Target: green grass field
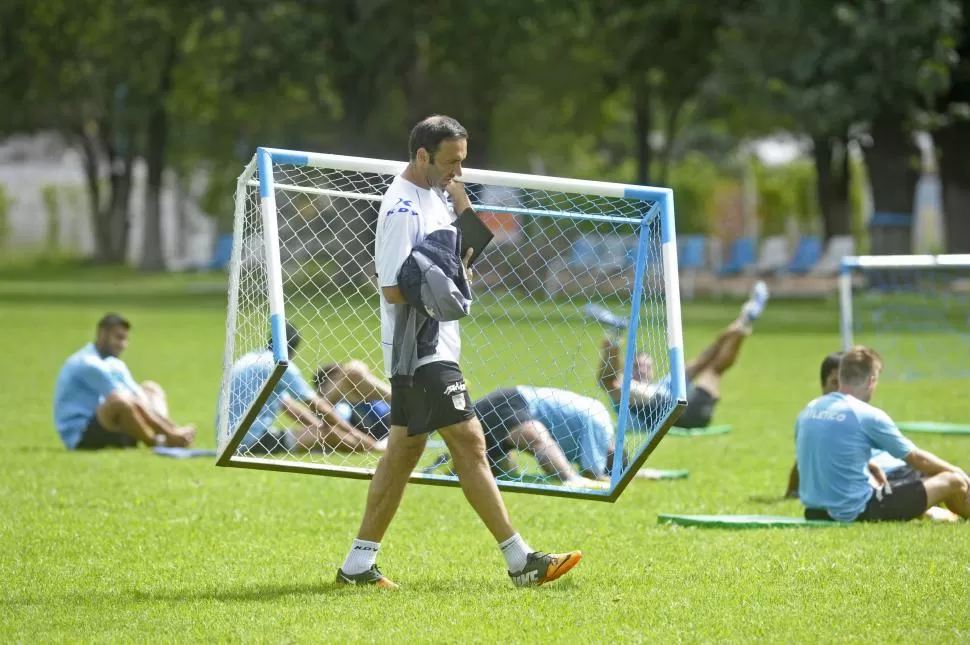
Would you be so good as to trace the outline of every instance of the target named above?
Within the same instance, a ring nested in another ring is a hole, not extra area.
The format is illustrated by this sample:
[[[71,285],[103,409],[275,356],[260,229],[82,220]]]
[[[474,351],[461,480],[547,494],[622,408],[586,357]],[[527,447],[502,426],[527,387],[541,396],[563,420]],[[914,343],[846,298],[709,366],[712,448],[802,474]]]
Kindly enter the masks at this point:
[[[566,578],[544,589],[514,590],[506,577],[501,556],[456,489],[413,485],[383,545],[379,564],[403,588],[395,593],[338,588],[331,582],[360,520],[367,483],[319,477],[216,468],[210,460],[174,461],[144,451],[67,454],[52,427],[51,399],[54,379],[64,357],[89,340],[94,322],[107,309],[122,310],[134,323],[127,360],[135,376],[164,384],[176,419],[198,423],[201,447],[214,445],[212,426],[224,344],[225,306],[217,277],[140,277],[131,273],[50,270],[35,274],[0,272],[0,309],[7,366],[0,378],[3,449],[0,453],[0,599],[0,638],[6,641],[572,642],[851,641],[965,642],[970,636],[970,533],[967,525],[855,526],[843,529],[719,531],[665,527],[656,523],[658,512],[800,514],[798,502],[779,501],[792,459],[792,424],[795,414],[817,391],[817,363],[838,344],[835,304],[772,302],[726,384],[715,422],[734,424],[733,433],[709,438],[666,438],[647,464],[659,468],[688,468],[690,479],[670,482],[634,481],[615,505],[507,493],[511,514],[526,539],[539,549],[582,548],[586,559]],[[899,420],[970,421],[965,382],[883,383],[875,400]],[[688,354],[698,351],[736,311],[736,303],[687,305],[684,314]],[[970,467],[970,438],[920,435],[919,445]]]

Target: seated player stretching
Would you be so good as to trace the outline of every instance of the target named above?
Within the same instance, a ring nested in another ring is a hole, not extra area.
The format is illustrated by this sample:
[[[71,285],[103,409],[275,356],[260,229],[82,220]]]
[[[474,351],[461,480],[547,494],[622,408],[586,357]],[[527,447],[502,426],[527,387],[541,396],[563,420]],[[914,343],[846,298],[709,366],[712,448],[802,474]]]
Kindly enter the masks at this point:
[[[189,446],[195,437],[195,427],[177,425],[168,416],[168,408],[164,392],[158,384],[150,381],[137,383],[120,357],[127,347],[131,324],[119,314],[108,313],[98,321],[95,340],[76,352],[66,360],[57,378],[54,397],[54,415],[56,428],[65,446],[73,450],[94,450],[111,447],[134,447],[140,442],[150,446],[164,445],[178,447]]]
[[[884,450],[874,449],[867,465],[867,469],[873,477],[873,481],[882,484],[876,478],[880,470],[884,475],[886,480],[895,485],[904,483],[916,479],[924,479],[926,475],[909,466],[906,462],[894,457]],[[826,395],[839,390],[839,365],[844,352],[834,352],[824,358],[820,368],[820,377],[822,394]],[[798,498],[799,479],[797,461],[792,467],[785,496],[789,498]]]
[[[352,360],[342,363],[335,363],[322,366],[317,369],[313,377],[314,386],[318,394],[333,406],[342,419],[357,429],[378,440],[386,439],[390,429],[390,412],[391,388],[389,384],[374,375],[362,361]]]
[[[383,447],[372,437],[352,427],[337,414],[333,407],[306,382],[293,360],[301,341],[299,331],[287,324],[286,331],[290,363],[238,448],[250,454],[263,454],[301,450],[326,449],[339,452],[354,452],[379,450]],[[271,340],[267,348],[250,352],[239,358],[230,369],[228,420],[230,428],[236,428],[246,414],[249,406],[275,368]],[[297,424],[297,430],[281,430],[273,426],[281,410]]]
[[[686,366],[687,394],[687,407],[678,419],[675,425],[685,428],[700,428],[709,426],[719,397],[722,375],[736,363],[743,343],[752,331],[754,322],[762,313],[769,296],[766,284],[760,280],[754,286],[737,319],[722,331],[718,338],[695,359]],[[650,356],[640,351],[635,358],[629,398],[632,422],[640,426],[650,426],[650,420],[655,418],[657,409],[666,405],[670,395],[670,377],[654,383],[653,363]],[[623,368],[618,333],[627,326],[627,321],[595,308],[587,308],[587,314],[615,331],[603,344],[598,376],[598,383],[609,395],[617,409],[620,403]]]
[[[494,390],[475,402],[474,409],[483,427],[488,461],[495,477],[518,472],[513,451],[522,450],[533,454],[543,471],[555,477],[569,487],[588,488],[602,488],[612,466],[614,447],[614,428],[609,412],[600,401],[561,389],[520,386]],[[571,462],[578,464],[579,474],[574,469]]]
[[[813,400],[801,413],[796,423],[799,494],[805,509],[805,519],[844,521],[903,521],[919,517],[931,507],[941,502],[962,518],[970,518],[970,477],[962,470],[917,447],[901,433],[886,413],[868,403],[877,385],[883,362],[875,351],[858,345],[844,354],[839,365],[839,390]],[[870,461],[873,449],[882,449],[928,477],[922,480],[915,479],[899,484],[890,483],[881,472],[877,471],[872,476],[881,483],[874,489],[868,475],[873,470]]]

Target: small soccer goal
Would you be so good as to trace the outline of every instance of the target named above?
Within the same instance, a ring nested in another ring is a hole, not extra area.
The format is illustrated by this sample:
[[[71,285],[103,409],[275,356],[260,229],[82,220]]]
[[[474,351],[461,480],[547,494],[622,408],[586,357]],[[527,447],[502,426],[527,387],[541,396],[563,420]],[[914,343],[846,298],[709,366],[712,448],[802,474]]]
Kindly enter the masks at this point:
[[[877,350],[885,361],[883,376],[893,379],[954,379],[970,377],[970,255],[898,255],[894,256],[860,256],[843,258],[840,280],[840,315],[843,347],[848,348],[855,344],[865,344]]]
[[[567,481],[548,469],[543,453],[521,435],[489,446],[490,462],[501,489],[615,501],[687,405],[672,193],[669,189],[481,170],[465,169],[461,178],[475,210],[495,237],[475,263],[471,315],[461,320],[461,366],[473,402],[496,390],[526,389],[530,405],[541,405],[566,394],[574,411],[600,424],[599,438],[614,455],[598,478],[586,476]],[[327,441],[322,423],[320,439],[307,441],[306,425],[292,420],[291,406],[310,395],[299,387],[302,380],[354,427],[380,444],[387,432],[387,401],[379,382],[386,383],[380,329],[380,301],[373,262],[375,227],[383,193],[405,166],[404,162],[260,148],[238,179],[229,285],[226,341],[217,427],[218,465],[369,479],[381,455],[379,449],[350,451]],[[435,433],[411,478],[414,482],[456,486],[443,440]],[[565,426],[548,429],[567,460],[581,473],[590,454],[600,455],[605,445],[594,446]],[[620,348],[619,403],[613,406],[598,380],[607,331]],[[648,363],[652,382],[666,392],[647,407],[632,406],[631,383]],[[298,330],[302,342],[291,357],[287,343],[287,325]],[[589,316],[590,308],[614,314],[612,325],[604,326],[603,316]]]

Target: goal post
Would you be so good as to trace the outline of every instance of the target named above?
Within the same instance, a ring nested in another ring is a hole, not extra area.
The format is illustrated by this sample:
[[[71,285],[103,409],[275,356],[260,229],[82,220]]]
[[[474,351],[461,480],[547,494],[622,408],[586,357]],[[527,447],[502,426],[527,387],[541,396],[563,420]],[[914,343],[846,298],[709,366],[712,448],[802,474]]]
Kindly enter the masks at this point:
[[[970,254],[847,256],[842,259],[839,281],[840,327],[843,350],[858,343],[872,346],[885,360],[883,375],[891,379],[935,379],[966,378],[970,375],[970,282]]]
[[[471,315],[461,321],[461,364],[473,401],[497,389],[533,388],[529,405],[539,405],[572,392],[571,404],[617,456],[596,485],[567,485],[545,470],[534,444],[504,444],[516,467],[492,465],[501,489],[612,501],[618,497],[687,405],[673,197],[670,189],[465,168],[461,177],[475,209],[496,236],[477,262]],[[407,166],[404,162],[259,147],[237,182],[223,372],[217,420],[218,465],[368,479],[372,476],[380,452],[349,452],[307,434],[300,423],[287,425],[285,411],[304,397],[296,383],[305,383],[362,432],[378,440],[387,421],[369,428],[366,410],[387,410],[380,332],[379,300],[373,257],[377,210],[387,186]],[[615,313],[622,323],[618,404],[614,406],[597,382],[604,328],[583,312],[592,305]],[[454,486],[458,480],[448,469],[444,443],[434,433],[411,481]],[[645,411],[635,406],[630,388],[646,356],[652,377],[666,392]],[[576,437],[557,435],[557,427],[547,429],[577,472],[603,456]],[[287,325],[299,332],[300,346],[288,351]],[[269,447],[254,439],[269,429],[279,442]]]

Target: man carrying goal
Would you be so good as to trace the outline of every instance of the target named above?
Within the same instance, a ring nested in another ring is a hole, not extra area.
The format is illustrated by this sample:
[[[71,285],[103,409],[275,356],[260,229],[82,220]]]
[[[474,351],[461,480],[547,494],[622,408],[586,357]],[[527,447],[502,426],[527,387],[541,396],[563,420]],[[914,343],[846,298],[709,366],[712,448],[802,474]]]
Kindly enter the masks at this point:
[[[517,586],[539,585],[555,580],[573,568],[583,556],[580,552],[550,554],[533,551],[513,527],[485,457],[485,441],[459,366],[460,342],[458,321],[438,322],[435,338],[424,337],[410,383],[394,376],[394,340],[398,315],[408,307],[397,276],[414,249],[435,231],[452,230],[452,219],[442,191],[451,196],[456,214],[472,208],[462,185],[454,180],[460,176],[467,151],[467,132],[456,120],[443,116],[432,116],[418,123],[409,134],[409,164],[386,190],[378,213],[375,247],[375,260],[381,294],[381,331],[386,373],[392,383],[391,426],[387,450],[379,462],[369,488],[363,519],[347,557],[337,573],[337,584],[371,584],[390,589],[398,587],[380,573],[375,563],[380,543],[399,506],[406,485],[425,448],[428,433],[438,431],[448,448],[466,498],[494,537],[504,557],[513,583]],[[471,254],[471,248],[464,259],[464,271]]]

